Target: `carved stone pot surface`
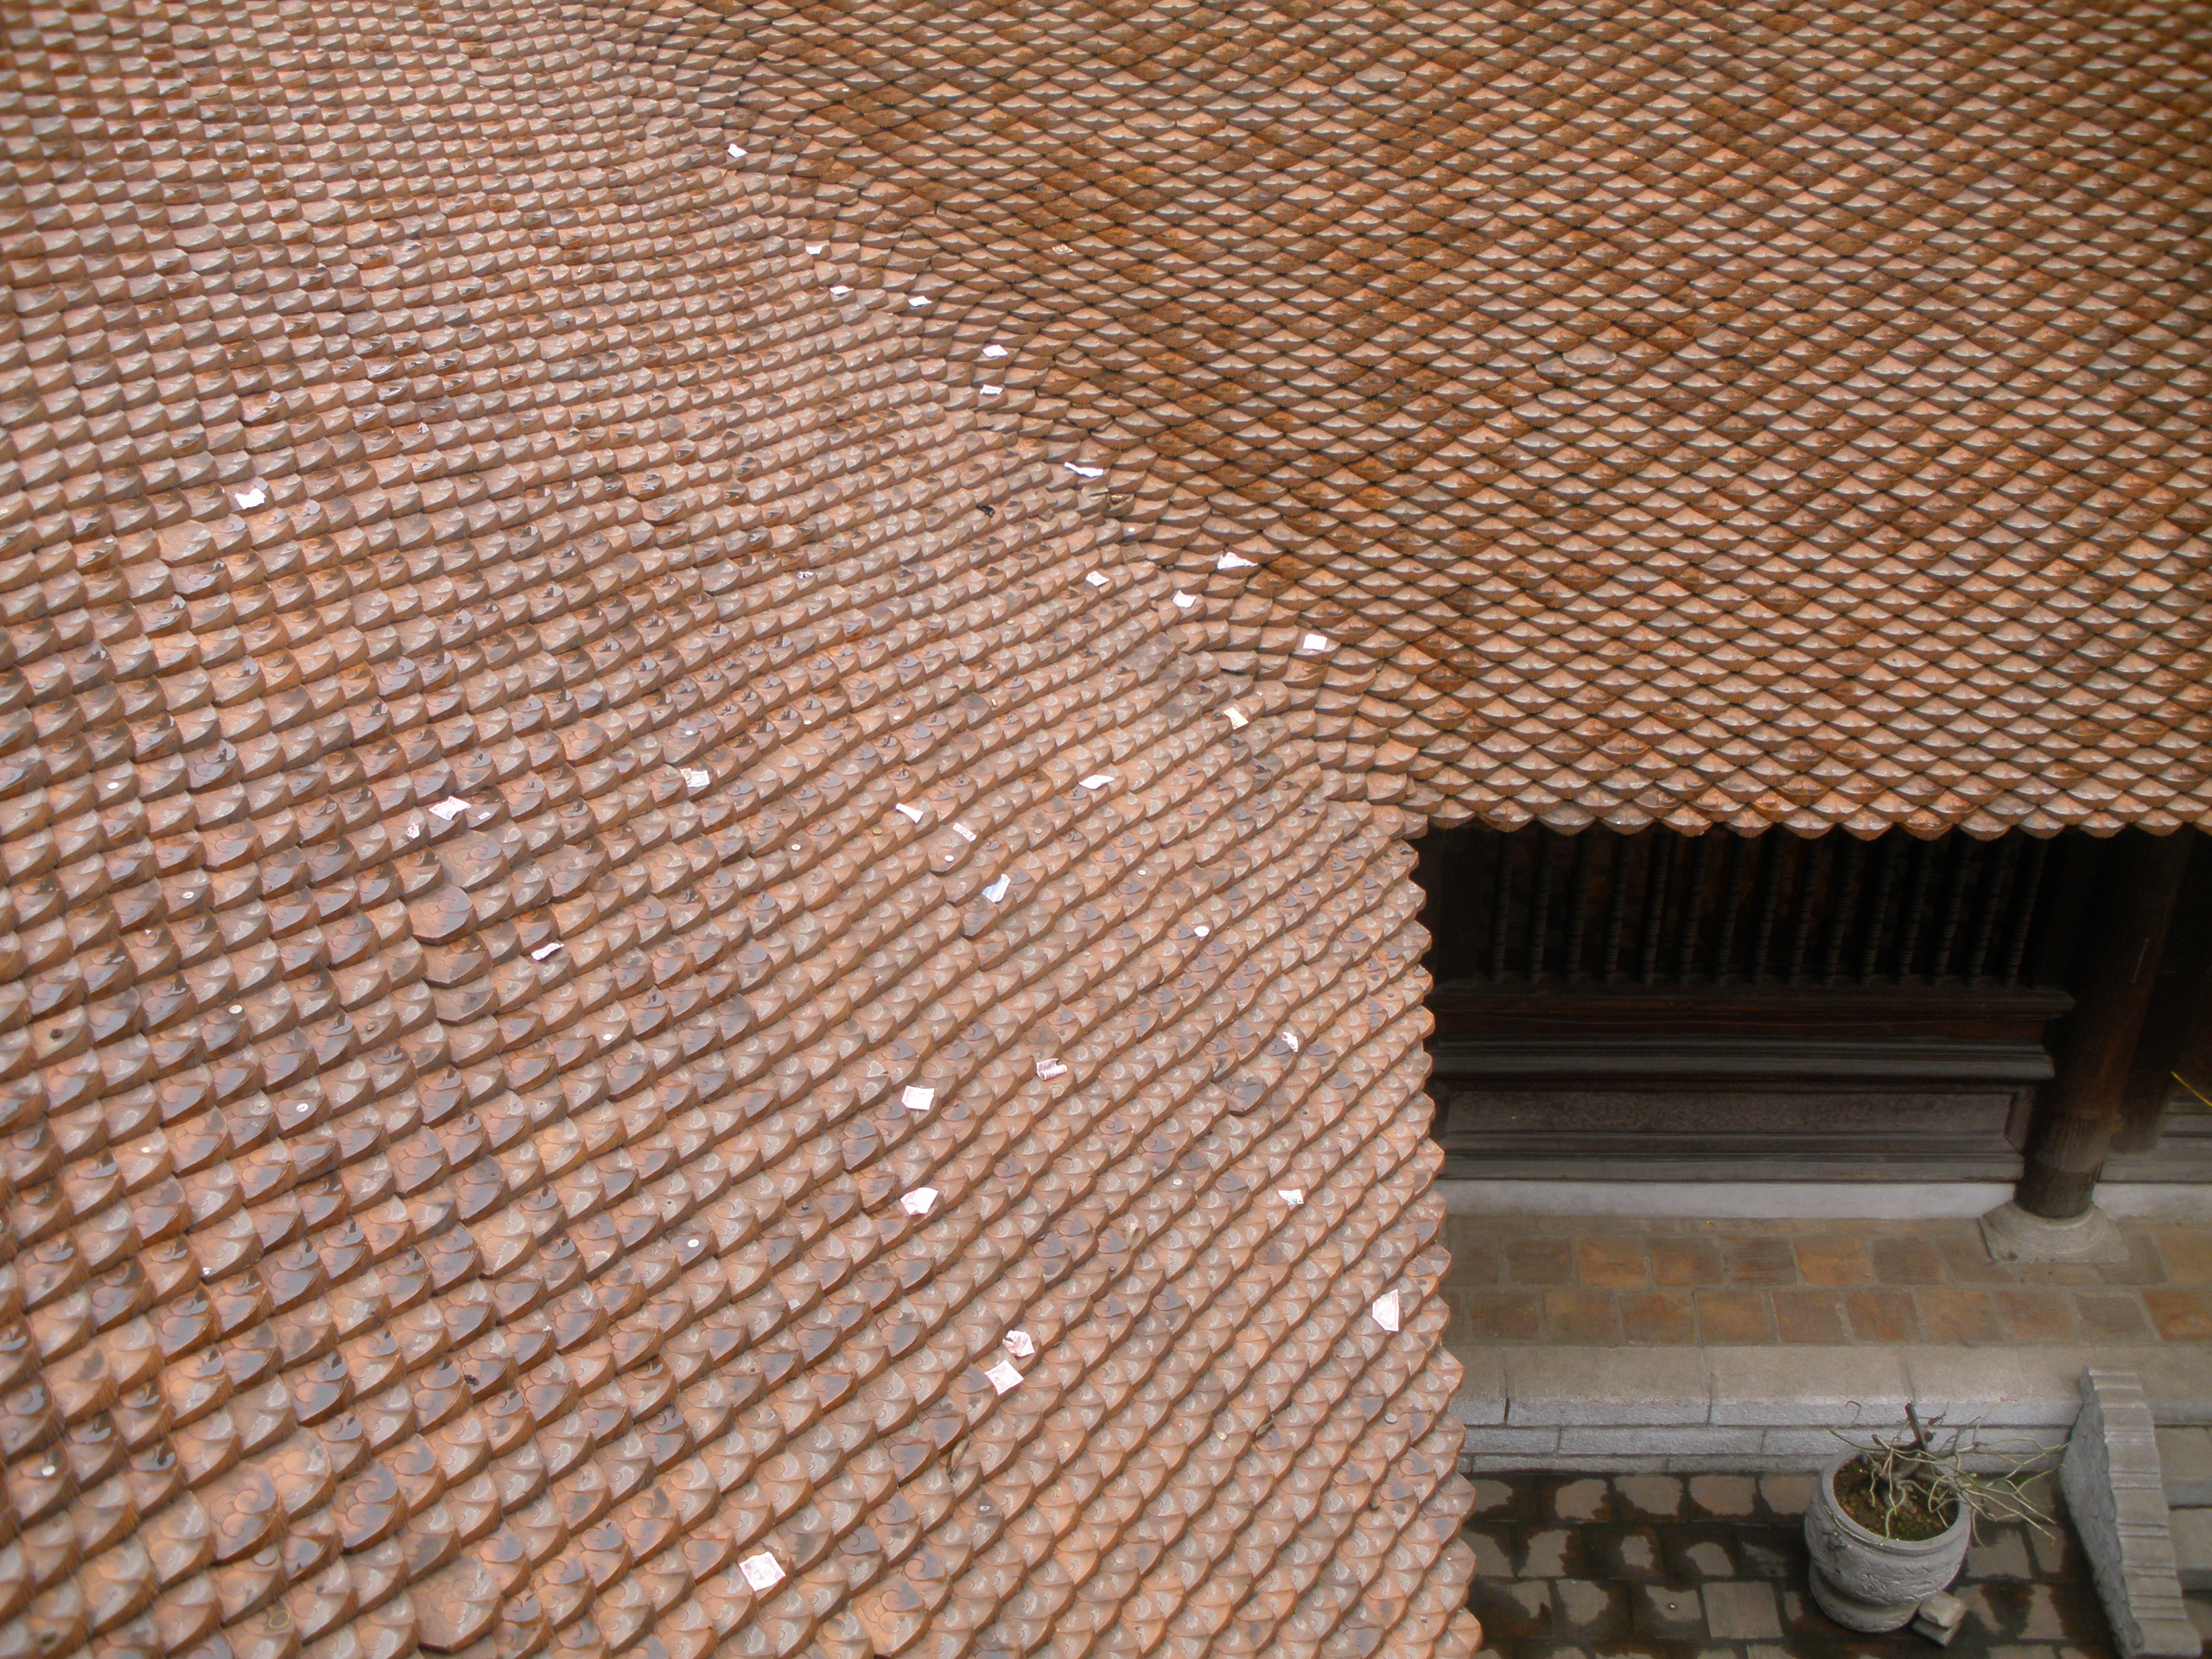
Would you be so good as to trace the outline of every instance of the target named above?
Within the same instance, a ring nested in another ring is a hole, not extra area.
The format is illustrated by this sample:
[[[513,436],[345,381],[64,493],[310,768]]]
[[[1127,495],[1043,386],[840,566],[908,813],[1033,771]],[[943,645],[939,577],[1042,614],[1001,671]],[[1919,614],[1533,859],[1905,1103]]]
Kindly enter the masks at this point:
[[[1909,1622],[1921,1600],[1948,1586],[1961,1570],[1971,1535],[1971,1512],[1962,1502],[1954,1524],[1934,1538],[1920,1541],[1891,1540],[1862,1527],[1840,1508],[1834,1491],[1835,1477],[1857,1454],[1840,1459],[1824,1471],[1805,1518],[1805,1533],[1812,1560],[1811,1586],[1815,1601],[1827,1616],[1848,1628],[1868,1632],[1897,1629]]]

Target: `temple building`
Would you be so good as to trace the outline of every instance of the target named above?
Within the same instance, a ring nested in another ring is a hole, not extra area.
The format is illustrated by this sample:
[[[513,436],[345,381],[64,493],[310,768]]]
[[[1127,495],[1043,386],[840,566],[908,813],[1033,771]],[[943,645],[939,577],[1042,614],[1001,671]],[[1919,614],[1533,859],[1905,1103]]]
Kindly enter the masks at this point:
[[[1441,5],[604,0],[70,0],[0,17],[0,859],[6,866],[0,1581],[12,1642],[38,1659],[521,1659],[1476,1654],[1458,1361],[1446,1348],[1446,1191],[1571,1185],[1990,1189],[1993,1254],[2092,1260],[2107,1243],[2098,1182],[2212,1183],[2212,663],[2207,663],[2206,97],[2189,8],[1592,1]]]

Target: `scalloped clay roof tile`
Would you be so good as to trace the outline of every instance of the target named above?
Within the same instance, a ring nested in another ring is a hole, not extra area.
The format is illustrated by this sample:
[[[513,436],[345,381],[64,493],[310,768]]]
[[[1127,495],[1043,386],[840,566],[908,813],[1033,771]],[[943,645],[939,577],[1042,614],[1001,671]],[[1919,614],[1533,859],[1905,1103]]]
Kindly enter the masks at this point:
[[[2158,16],[2042,11],[1976,36],[1901,6],[1713,19],[1600,0],[1576,13],[1049,5],[1014,26],[942,5],[220,6],[154,0],[18,18],[5,64],[0,353],[0,1123],[8,1261],[0,1269],[0,1602],[39,1655],[230,1659],[1039,1653],[1472,1655],[1428,1114],[1409,816],[1874,830],[2197,822],[2206,812],[2202,332],[2179,242],[2208,202],[2184,64]],[[1864,747],[1854,769],[1793,760],[1824,721]]]

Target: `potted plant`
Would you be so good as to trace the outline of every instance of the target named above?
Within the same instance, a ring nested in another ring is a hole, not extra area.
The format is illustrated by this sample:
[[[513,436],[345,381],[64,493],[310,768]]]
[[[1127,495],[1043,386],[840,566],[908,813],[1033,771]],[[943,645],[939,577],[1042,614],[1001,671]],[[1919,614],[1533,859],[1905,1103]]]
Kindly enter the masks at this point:
[[[1983,1440],[1977,1425],[1939,1433],[1941,1416],[1923,1417],[1908,1405],[1908,1433],[1893,1437],[1871,1435],[1863,1444],[1840,1434],[1851,1451],[1823,1472],[1806,1513],[1805,1532],[1812,1560],[1811,1588],[1815,1602],[1830,1618],[1856,1631],[1876,1632],[1898,1629],[1911,1620],[1921,1602],[1948,1587],[1960,1571],[1977,1516],[2023,1522],[2039,1531],[2048,1530],[2049,1516],[2024,1490],[2035,1465],[2048,1455],[2039,1445],[2007,1449]]]

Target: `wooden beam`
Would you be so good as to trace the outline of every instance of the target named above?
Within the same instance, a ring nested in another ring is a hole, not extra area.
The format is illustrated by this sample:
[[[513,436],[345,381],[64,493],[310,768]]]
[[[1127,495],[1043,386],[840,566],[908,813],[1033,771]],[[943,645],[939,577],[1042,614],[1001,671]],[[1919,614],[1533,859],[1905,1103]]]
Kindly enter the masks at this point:
[[[2099,1171],[2123,1121],[2128,1079],[2194,837],[2182,834],[2158,836],[2131,829],[2107,846],[2072,976],[2075,1006],[2056,1033],[2055,1076],[2037,1104],[2016,1200],[2023,1210],[2047,1219],[2063,1221],[2089,1210]]]

